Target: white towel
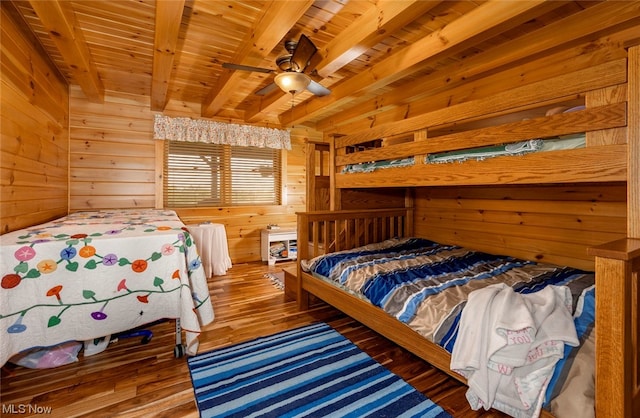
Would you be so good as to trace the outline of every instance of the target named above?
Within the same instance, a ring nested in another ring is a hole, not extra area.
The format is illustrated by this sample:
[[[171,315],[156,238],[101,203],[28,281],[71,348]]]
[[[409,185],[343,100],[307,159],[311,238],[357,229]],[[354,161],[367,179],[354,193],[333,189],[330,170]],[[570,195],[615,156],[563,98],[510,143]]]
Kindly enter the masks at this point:
[[[537,417],[540,412],[543,396],[556,363],[563,356],[565,343],[574,346],[579,344],[571,313],[571,294],[567,287],[549,286],[534,294],[519,294],[506,284],[496,284],[471,293],[461,316],[459,331],[452,353],[451,368],[467,378],[469,387],[467,397],[473,409],[494,407],[516,417]]]

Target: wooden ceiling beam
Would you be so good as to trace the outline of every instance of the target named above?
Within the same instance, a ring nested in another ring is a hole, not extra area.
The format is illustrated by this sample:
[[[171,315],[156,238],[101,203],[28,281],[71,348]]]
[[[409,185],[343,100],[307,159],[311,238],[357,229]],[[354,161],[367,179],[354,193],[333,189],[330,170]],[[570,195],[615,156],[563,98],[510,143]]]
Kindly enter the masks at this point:
[[[322,78],[326,78],[389,36],[389,34],[401,29],[439,4],[441,0],[426,1],[422,0],[407,0],[400,2],[396,0],[382,0],[369,9],[324,47],[318,51],[322,59],[316,67],[317,72]]]
[[[177,46],[185,0],[174,0],[170,1],[156,1],[154,43],[152,76],[151,85],[151,110],[158,111],[164,110],[167,102],[167,94],[172,72],[172,68]]]
[[[383,0],[376,4],[360,16],[344,31],[325,46],[319,49],[318,53],[322,58],[314,68],[323,79],[332,74],[371,48],[396,31],[402,28],[440,3],[441,0],[426,1],[422,0],[410,0],[400,2],[396,0]],[[278,90],[256,102],[254,106],[245,112],[245,121],[250,122],[256,122],[260,120],[263,113],[279,108],[282,104],[290,99],[289,95],[284,95]]]
[[[285,94],[279,89],[277,89],[256,101],[255,104],[245,111],[245,121],[251,123],[260,121],[263,117],[265,113],[275,111],[287,101],[291,100],[290,94]]]
[[[280,115],[280,123],[299,124],[324,111],[328,106],[334,106],[350,101],[353,97],[385,86],[407,75],[412,67],[428,59],[442,58],[447,53],[451,54],[463,48],[466,44],[491,37],[513,27],[514,23],[533,18],[552,7],[559,7],[562,2],[545,2],[540,0],[521,2],[506,2],[498,0],[490,0],[438,30],[391,55],[382,61],[345,82],[333,87],[330,96],[316,97]]]
[[[288,1],[272,0],[266,5],[261,18],[256,20],[251,29],[247,34],[232,62],[239,65],[258,66],[263,64],[265,59],[314,2],[313,0]],[[228,98],[232,96],[236,88],[243,80],[244,76],[237,71],[224,70],[215,86],[207,94],[202,104],[201,114],[205,117],[211,117],[221,110]]]
[[[70,7],[70,2],[57,0],[46,1],[36,0],[29,0],[29,3],[34,10],[68,66],[75,80],[80,86],[83,92],[91,102],[104,103],[104,87],[83,35],[76,21],[74,12]]]
[[[358,104],[353,109],[340,112],[317,122],[316,128],[322,131],[334,129],[348,121],[362,116],[364,109],[378,109],[371,114],[378,114],[419,99],[427,93],[433,95],[445,89],[449,90],[470,80],[474,77],[508,64],[579,40],[597,33],[611,27],[615,27],[640,18],[640,2],[604,2],[500,45],[499,47],[486,51],[461,62],[457,62],[419,80],[413,81],[404,88],[396,89],[392,92],[372,98]]]

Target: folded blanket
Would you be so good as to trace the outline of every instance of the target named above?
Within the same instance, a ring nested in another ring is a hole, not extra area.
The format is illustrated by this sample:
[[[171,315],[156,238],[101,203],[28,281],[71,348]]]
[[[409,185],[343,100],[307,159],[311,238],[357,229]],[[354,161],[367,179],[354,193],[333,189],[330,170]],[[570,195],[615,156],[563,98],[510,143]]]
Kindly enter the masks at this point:
[[[539,416],[545,392],[558,360],[563,357],[565,344],[577,347],[579,343],[571,312],[572,297],[569,289],[564,286],[549,286],[535,293],[521,294],[514,292],[512,288],[501,283],[472,292],[462,313],[458,335],[452,353],[451,368],[467,378],[469,387],[467,397],[473,409],[494,407],[515,417],[535,417]]]
[[[358,173],[371,172],[379,169],[399,167],[405,167],[410,166],[414,164],[414,157],[406,157],[408,158],[398,159],[386,160],[356,164],[351,164],[346,166],[342,168],[342,173]]]
[[[426,163],[438,163],[461,162],[465,161],[469,159],[482,160],[489,158],[506,155],[521,155],[532,152],[538,151],[542,148],[544,141],[536,139],[503,145],[499,145],[466,149],[440,153],[430,154],[426,157]]]

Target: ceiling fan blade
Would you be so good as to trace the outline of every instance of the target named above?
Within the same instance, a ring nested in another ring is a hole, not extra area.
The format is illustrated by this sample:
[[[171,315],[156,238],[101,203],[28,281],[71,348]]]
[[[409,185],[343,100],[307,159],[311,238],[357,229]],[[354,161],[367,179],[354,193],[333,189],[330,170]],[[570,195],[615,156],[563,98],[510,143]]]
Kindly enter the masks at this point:
[[[232,70],[238,70],[255,72],[270,73],[274,72],[274,70],[266,68],[247,66],[239,64],[227,63],[223,63],[221,67]]]
[[[313,43],[306,35],[302,34],[292,55],[291,59],[292,71],[302,72],[306,69],[317,50],[316,46]]]
[[[307,86],[307,90],[308,90],[312,93],[317,96],[325,96],[331,93],[331,90],[323,86],[317,82],[312,80],[311,80],[310,84]]]
[[[270,84],[259,90],[255,93],[256,95],[263,96],[268,94],[275,90],[275,89],[279,87],[274,83],[270,83]]]

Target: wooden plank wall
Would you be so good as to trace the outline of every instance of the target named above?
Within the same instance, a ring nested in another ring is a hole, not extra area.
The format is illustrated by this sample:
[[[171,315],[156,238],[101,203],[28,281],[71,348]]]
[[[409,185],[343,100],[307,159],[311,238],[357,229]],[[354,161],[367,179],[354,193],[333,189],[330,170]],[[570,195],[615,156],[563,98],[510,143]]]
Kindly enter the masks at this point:
[[[161,187],[162,149],[153,138],[153,114],[150,110],[149,95],[123,95],[108,90],[103,104],[89,103],[77,86],[72,86],[70,103],[71,113],[70,134],[71,138],[70,169],[71,176],[70,211],[116,208],[146,208],[161,207]],[[232,263],[240,263],[260,260],[260,230],[270,223],[294,227],[296,222],[295,212],[305,210],[305,139],[316,138],[321,134],[302,128],[292,130],[292,150],[286,153],[284,196],[286,200],[283,205],[260,207],[221,207],[177,209],[178,214],[186,224],[207,221],[225,224]],[[197,105],[181,103],[181,107],[170,105],[166,114],[199,118]]]
[[[88,100],[79,87],[74,85],[70,90],[70,176],[71,180],[70,199],[70,211],[109,209],[120,208],[155,208],[155,168],[156,160],[153,136],[153,113],[150,109],[148,96],[127,95],[110,92],[105,97],[104,103],[93,103]]]
[[[594,258],[586,253],[588,247],[623,238],[626,234],[626,185],[622,183],[590,185],[548,185],[526,186],[420,188],[416,190],[414,227],[416,235],[445,243],[458,244],[484,251],[555,264],[567,265],[589,270],[594,270]]]
[[[36,46],[31,34],[22,29],[27,25],[16,14],[12,4],[3,2],[1,10],[1,77],[0,85],[1,107],[1,151],[0,162],[1,178],[0,215],[1,227],[0,234],[50,220],[67,214],[68,204],[68,150],[69,144],[68,121],[68,92],[66,82],[43,52]]]
[[[405,199],[407,191],[405,188],[386,188],[382,189],[345,189],[341,190],[341,204],[340,209],[344,210],[370,208],[382,209],[385,208],[396,208],[405,206]]]

